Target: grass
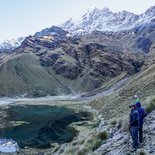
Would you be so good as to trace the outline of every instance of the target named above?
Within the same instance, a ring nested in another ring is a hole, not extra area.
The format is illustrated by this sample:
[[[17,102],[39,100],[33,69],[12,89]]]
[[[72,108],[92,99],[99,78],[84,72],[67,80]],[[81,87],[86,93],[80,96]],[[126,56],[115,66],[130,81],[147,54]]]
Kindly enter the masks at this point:
[[[88,152],[86,148],[81,148],[83,149],[78,150],[76,154],[77,155],[84,155]]]
[[[145,155],[145,152],[141,152],[143,151],[139,152],[139,155]]]
[[[98,134],[98,138],[102,140],[106,140],[108,137],[108,132],[107,131],[103,131]]]
[[[116,119],[113,119],[110,123],[110,125],[115,126],[117,123]]]
[[[126,119],[124,119],[122,123],[122,128],[123,132],[129,132],[128,120]]]
[[[136,74],[130,78],[129,79],[124,85],[124,88],[117,92],[113,92],[112,94],[105,96],[99,98],[90,104],[93,108],[99,111],[103,116],[105,120],[108,120],[112,118],[116,118],[114,119],[125,117],[123,116],[128,116],[130,112],[128,105],[134,101],[130,98],[135,94],[139,94],[142,100],[142,104],[144,100],[145,101],[148,96],[151,96],[155,94],[155,88],[154,90],[155,80],[155,64],[153,65],[144,71],[139,73],[140,74]],[[148,109],[151,110],[155,107],[153,106],[155,105],[151,104]]]
[[[98,140],[94,141],[92,149],[92,151],[94,151],[101,146],[102,142],[101,140],[97,139]]]
[[[123,120],[121,119],[119,119],[117,123],[117,127],[116,125],[117,129],[121,129],[122,128],[122,124]]]
[[[36,97],[42,96],[46,96],[48,94],[53,95],[57,95],[61,93],[61,92],[65,94],[67,93],[68,89],[60,82],[54,78],[54,75],[52,76],[48,73],[46,69],[41,66],[39,61],[37,57],[36,56],[31,54],[31,55],[26,54],[12,59],[11,59],[2,65],[0,67],[0,83],[1,87],[0,92],[0,96],[5,96],[22,95],[26,93],[30,96],[33,95]]]
[[[138,151],[138,155],[146,155],[145,151],[142,149],[141,149]]]
[[[155,98],[153,98],[148,105],[147,104],[146,110],[148,113],[153,112],[151,111],[155,110]]]

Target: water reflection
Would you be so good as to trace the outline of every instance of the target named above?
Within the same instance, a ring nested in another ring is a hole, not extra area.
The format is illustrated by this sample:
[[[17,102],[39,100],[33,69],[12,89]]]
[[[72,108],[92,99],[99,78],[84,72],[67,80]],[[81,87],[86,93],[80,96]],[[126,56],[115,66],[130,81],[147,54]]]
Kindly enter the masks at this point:
[[[8,115],[6,119],[6,123],[8,122],[12,122],[13,120],[13,126],[5,128],[0,130],[0,136],[6,138],[10,138],[16,141],[19,145],[22,148],[26,146],[33,148],[39,148],[50,147],[50,144],[56,142],[61,144],[63,143],[72,141],[72,140],[77,133],[76,130],[68,126],[70,123],[84,120],[88,120],[91,116],[90,113],[84,112],[75,113],[73,110],[62,107],[53,106],[31,105],[18,106],[20,105],[17,106],[10,106],[7,110],[6,108],[7,112]]]

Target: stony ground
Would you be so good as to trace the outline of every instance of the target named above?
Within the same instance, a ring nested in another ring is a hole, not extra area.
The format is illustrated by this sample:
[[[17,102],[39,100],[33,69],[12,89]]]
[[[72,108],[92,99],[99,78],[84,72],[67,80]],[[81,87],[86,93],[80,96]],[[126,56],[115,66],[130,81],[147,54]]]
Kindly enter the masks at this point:
[[[106,123],[103,119],[99,127],[99,130],[106,130],[110,134],[109,138],[105,141],[103,143],[95,152],[97,155],[139,155],[143,153],[145,153],[145,155],[154,155],[155,153],[155,110],[149,114],[146,119],[144,125],[144,143],[143,147],[140,147],[136,152],[132,153],[131,154],[132,146],[132,142],[130,134],[128,132],[124,132],[123,129],[123,128],[118,129],[119,127],[119,123],[115,123],[117,124],[113,127],[108,127]]]

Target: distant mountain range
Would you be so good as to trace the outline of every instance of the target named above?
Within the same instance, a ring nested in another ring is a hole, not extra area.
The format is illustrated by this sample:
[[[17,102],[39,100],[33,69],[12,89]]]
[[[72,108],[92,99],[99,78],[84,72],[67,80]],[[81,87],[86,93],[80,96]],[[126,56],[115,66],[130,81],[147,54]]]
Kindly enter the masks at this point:
[[[10,52],[16,48],[16,47],[20,46],[22,42],[25,38],[26,37],[20,37],[16,39],[6,40],[0,43],[0,52]]]
[[[52,26],[25,38],[19,39],[17,42],[13,41],[16,46],[9,46],[8,42],[5,44],[7,48],[1,46],[0,59],[0,96],[10,96],[27,94],[25,96],[35,96],[58,95],[74,93],[80,93],[93,91],[92,93],[98,92],[98,89],[109,89],[112,85],[125,78],[136,76],[140,73],[144,73],[142,77],[145,77],[145,71],[152,67],[155,62],[155,18],[154,20],[155,12],[155,7],[150,7],[145,13],[138,16],[125,11],[118,13],[112,13],[109,9],[105,8],[101,10],[95,9],[91,12],[86,13],[79,22],[69,25],[68,21],[60,26]],[[82,34],[77,32],[82,29]],[[147,81],[151,85],[154,81],[151,82]]]
[[[107,8],[106,8],[101,9],[95,8],[91,11],[89,11],[85,14],[82,16],[80,20],[75,21],[71,19],[58,26],[70,33],[69,35],[78,36],[91,33],[94,31],[98,31],[110,33],[115,32],[126,30],[129,30],[140,26],[143,27],[149,23],[155,20],[155,6],[154,6],[150,8],[144,13],[139,15],[134,14],[130,12],[124,11],[116,13],[113,12]],[[21,45],[21,44],[25,38],[26,37],[21,37],[16,39],[6,40],[4,42],[0,43],[0,52],[4,51],[8,52],[13,50],[17,47]],[[43,35],[47,34],[50,35],[50,28],[46,28],[42,31],[35,34],[38,35]],[[135,32],[130,32],[133,33]]]
[[[149,8],[146,12],[140,15],[136,15],[132,13],[125,11],[120,12],[116,13],[113,12],[107,8],[99,9],[95,8],[94,10],[90,11],[89,11],[85,14],[82,17],[79,21],[75,21],[72,19],[70,19],[61,25],[59,26],[62,28],[70,32],[74,35],[81,35],[90,33],[94,31],[94,30],[98,31],[119,32],[117,31],[128,30],[138,26],[148,24],[149,21],[155,20],[155,6],[153,7]]]

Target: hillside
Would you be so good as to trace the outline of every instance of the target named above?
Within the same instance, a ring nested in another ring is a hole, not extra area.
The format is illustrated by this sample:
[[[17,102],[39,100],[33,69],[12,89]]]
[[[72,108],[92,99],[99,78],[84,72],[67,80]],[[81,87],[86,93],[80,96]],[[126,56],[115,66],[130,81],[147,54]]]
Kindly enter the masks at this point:
[[[144,105],[145,106],[147,106],[148,100],[148,99],[153,97],[155,94],[154,85],[155,87],[155,65],[153,59],[154,61],[154,53],[155,51],[153,47],[150,52],[151,53],[147,59],[146,60],[143,66],[145,69],[132,76],[124,85],[120,90],[112,92],[110,95],[104,97],[104,96],[92,102],[91,105],[92,106],[98,110],[103,116],[104,118],[109,119],[115,117],[121,117],[122,115],[126,115],[129,111],[128,106],[132,101],[132,96],[136,94],[141,98]],[[151,60],[150,58],[151,56]],[[151,62],[151,66],[150,64]]]
[[[1,85],[0,94],[2,96],[13,96],[17,95],[18,96],[22,95],[35,96],[35,97],[40,96],[50,95],[67,94],[71,92],[72,91],[68,88],[67,88],[60,82],[54,77],[54,75],[48,73],[40,64],[38,59],[35,55],[31,54],[22,54],[24,55],[19,55],[9,60],[0,66],[0,75],[1,73],[0,80],[0,87]]]
[[[67,32],[63,34],[61,34],[63,30],[61,29],[55,30],[57,27],[53,27],[52,31],[56,33],[52,36],[30,36],[26,38],[23,42],[21,46],[14,50],[13,54],[11,59],[7,58],[12,55],[3,56],[1,60],[0,72],[3,76],[0,77],[1,84],[3,89],[0,92],[0,96],[11,95],[20,95],[25,93],[29,96],[33,96],[35,91],[39,96],[49,95],[53,95],[73,93],[81,93],[90,91],[100,87],[108,81],[122,74],[122,73],[126,73],[125,76],[129,76],[134,74],[138,72],[142,66],[145,56],[142,54],[126,52],[123,52],[122,49],[116,46],[107,46],[102,43],[98,43],[90,38],[90,40],[85,38],[86,37],[78,38],[73,37],[71,38],[66,36]],[[61,40],[58,36],[60,32],[61,36]],[[7,79],[3,78],[7,75]]]

